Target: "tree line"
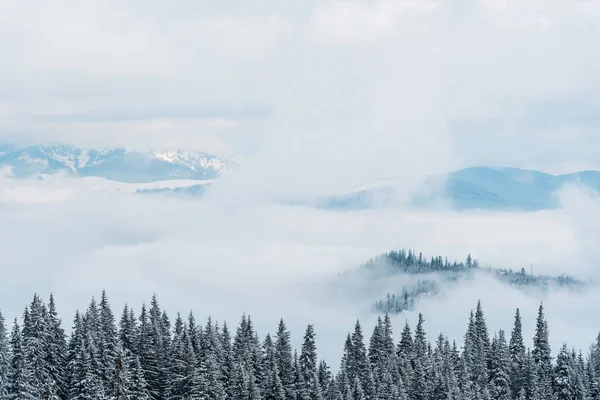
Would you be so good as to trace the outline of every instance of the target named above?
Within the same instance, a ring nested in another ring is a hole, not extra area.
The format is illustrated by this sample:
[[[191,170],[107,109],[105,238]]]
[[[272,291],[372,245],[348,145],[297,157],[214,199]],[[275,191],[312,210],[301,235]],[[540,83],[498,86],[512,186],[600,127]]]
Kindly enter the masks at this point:
[[[47,304],[36,294],[20,319],[15,319],[10,330],[0,312],[0,398],[14,400],[50,399],[55,400],[157,400],[161,399],[186,400],[451,400],[593,400],[600,399],[600,335],[585,356],[564,344],[553,360],[549,340],[549,332],[543,306],[539,307],[532,347],[527,347],[523,338],[521,316],[517,308],[510,337],[502,329],[490,336],[481,303],[470,314],[463,342],[459,345],[442,334],[432,343],[427,340],[424,317],[420,314],[414,331],[407,322],[402,329],[399,341],[395,342],[390,315],[379,316],[368,341],[358,320],[345,340],[339,367],[334,373],[326,363],[318,358],[315,327],[307,325],[299,351],[292,348],[290,332],[282,318],[274,335],[260,339],[250,316],[243,315],[233,334],[225,322],[221,325],[210,318],[202,325],[197,323],[192,312],[185,318],[178,314],[172,324],[154,295],[149,306],[143,305],[138,315],[126,304],[117,323],[104,291],[98,304],[93,298],[86,310],[75,314],[70,337],[66,335],[51,295]]]

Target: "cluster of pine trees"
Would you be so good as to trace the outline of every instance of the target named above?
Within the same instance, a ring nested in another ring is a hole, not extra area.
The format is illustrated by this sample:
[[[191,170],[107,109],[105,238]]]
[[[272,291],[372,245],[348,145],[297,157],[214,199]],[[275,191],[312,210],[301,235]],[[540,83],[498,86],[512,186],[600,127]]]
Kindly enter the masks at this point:
[[[399,274],[420,275],[424,276],[408,287],[404,286],[397,292],[387,294],[385,299],[376,301],[372,307],[376,312],[396,314],[414,310],[420,298],[427,296],[435,296],[441,291],[440,280],[431,278],[426,274],[436,274],[444,283],[453,283],[476,271],[489,274],[494,278],[514,287],[523,289],[532,288],[545,292],[558,287],[579,290],[584,287],[585,283],[567,275],[556,276],[549,276],[528,274],[523,267],[519,272],[509,269],[487,268],[480,268],[477,260],[468,255],[465,262],[449,262],[448,258],[432,257],[429,261],[420,253],[405,249],[382,254],[366,262],[362,268],[374,273],[378,273],[384,276]]]
[[[479,267],[477,260],[473,260],[470,253],[465,262],[449,262],[447,257],[443,259],[441,256],[433,257],[429,260],[424,257],[423,253],[417,253],[413,250],[407,250],[403,249],[399,251],[392,251],[377,256],[367,261],[362,268],[372,269],[384,266],[392,267],[397,272],[413,274],[421,274],[435,272],[461,272],[470,270]]]
[[[62,328],[52,295],[46,305],[37,294],[24,312],[21,325],[16,318],[10,334],[0,313],[0,398],[14,400],[26,399],[79,400],[229,399],[236,400],[435,400],[457,399],[600,400],[600,337],[586,358],[563,344],[556,359],[552,359],[547,325],[542,305],[539,309],[532,351],[525,346],[518,309],[510,338],[501,330],[490,338],[481,304],[472,312],[461,348],[441,334],[433,344],[427,341],[422,314],[413,333],[407,322],[401,333],[399,343],[395,342],[389,315],[379,319],[367,344],[359,321],[347,336],[339,370],[334,375],[324,361],[318,361],[314,326],[307,326],[299,353],[292,349],[289,330],[282,319],[275,334],[260,340],[250,317],[243,316],[233,336],[225,323],[220,326],[209,318],[203,326],[198,325],[192,313],[184,320],[179,314],[172,325],[154,295],[149,307],[143,305],[138,316],[126,305],[117,323],[104,292],[98,304],[93,298],[85,313],[76,313],[69,339]]]

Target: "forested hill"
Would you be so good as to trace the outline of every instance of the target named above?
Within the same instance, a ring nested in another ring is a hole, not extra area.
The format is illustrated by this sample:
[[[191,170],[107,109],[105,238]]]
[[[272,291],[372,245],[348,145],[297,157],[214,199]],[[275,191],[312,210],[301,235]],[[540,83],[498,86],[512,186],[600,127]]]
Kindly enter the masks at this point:
[[[368,261],[362,265],[362,269],[379,276],[392,276],[406,274],[416,278],[398,288],[393,292],[386,295],[385,299],[378,300],[373,306],[377,311],[384,312],[397,313],[414,309],[420,298],[426,296],[436,296],[444,289],[452,290],[452,283],[471,276],[476,273],[482,273],[507,284],[522,289],[535,289],[545,292],[554,288],[581,288],[585,283],[568,275],[553,276],[529,274],[523,267],[519,272],[508,269],[492,268],[481,268],[479,262],[468,255],[465,262],[450,261],[446,258],[440,256],[428,259],[421,254],[411,250],[400,250],[382,254]]]
[[[154,296],[149,307],[143,306],[137,316],[133,309],[125,306],[118,324],[104,292],[99,303],[93,300],[85,311],[74,316],[72,334],[67,338],[52,296],[47,304],[37,295],[25,310],[21,320],[15,320],[10,334],[0,312],[0,398],[5,399],[97,400],[205,400],[443,400],[447,399],[592,400],[600,399],[600,336],[587,358],[564,345],[553,361],[549,340],[549,331],[542,305],[538,313],[535,332],[530,350],[523,337],[521,317],[517,309],[510,336],[503,329],[490,335],[481,303],[471,314],[462,343],[452,342],[442,333],[434,343],[427,340],[424,318],[420,315],[414,331],[406,322],[396,342],[390,316],[379,318],[368,341],[359,321],[340,344],[344,353],[335,374],[318,355],[318,327],[307,325],[300,350],[292,350],[291,335],[282,318],[273,336],[267,334],[262,341],[249,316],[243,315],[233,334],[226,323],[220,325],[209,318],[202,327],[191,312],[186,320],[177,314],[173,324]]]

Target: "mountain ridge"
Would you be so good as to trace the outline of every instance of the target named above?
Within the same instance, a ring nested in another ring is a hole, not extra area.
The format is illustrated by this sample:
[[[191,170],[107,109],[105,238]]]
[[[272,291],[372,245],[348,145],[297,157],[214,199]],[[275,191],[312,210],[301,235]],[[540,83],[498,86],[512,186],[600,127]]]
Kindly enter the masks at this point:
[[[0,145],[0,165],[9,169],[14,177],[21,178],[60,173],[78,177],[94,176],[122,182],[148,182],[173,179],[191,179],[200,180],[215,179],[222,173],[235,168],[239,165],[239,159],[228,158],[207,153],[165,149],[146,152],[121,148],[94,149],[73,147],[59,144],[45,146],[41,145],[34,145],[23,147],[17,147],[9,145]]]

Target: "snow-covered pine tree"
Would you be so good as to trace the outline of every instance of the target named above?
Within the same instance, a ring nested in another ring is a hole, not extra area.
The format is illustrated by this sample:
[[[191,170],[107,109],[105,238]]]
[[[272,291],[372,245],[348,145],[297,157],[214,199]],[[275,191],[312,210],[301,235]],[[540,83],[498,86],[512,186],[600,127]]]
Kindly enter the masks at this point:
[[[597,378],[595,374],[593,357],[591,352],[587,360],[585,367],[586,375],[586,383],[588,396],[590,400],[600,400],[600,386]]]
[[[511,362],[511,370],[510,375],[511,387],[511,391],[514,398],[518,397],[524,385],[524,362],[526,350],[522,333],[522,323],[519,309],[517,308],[514,319],[514,324],[509,343],[509,350]]]
[[[321,392],[325,398],[327,393],[329,392],[330,388],[333,383],[333,377],[328,364],[324,360],[320,360],[317,373],[318,377],[318,382],[321,388]]]
[[[315,333],[313,325],[308,325],[304,336],[304,340],[301,348],[301,352],[299,360],[300,376],[300,386],[298,396],[300,400],[318,400],[322,399],[322,395],[321,388],[318,381],[318,364],[315,337]]]
[[[121,314],[118,333],[120,346],[126,355],[129,356],[133,354],[137,354],[137,343],[136,332],[137,324],[134,311],[127,305],[125,305]]]
[[[554,374],[554,391],[557,400],[570,400],[575,399],[575,389],[573,386],[573,374],[572,363],[566,343],[564,343],[559,351],[556,362],[557,362]]]
[[[48,311],[40,297],[36,294],[25,315],[23,329],[23,351],[25,359],[26,377],[27,385],[31,388],[33,395],[43,399],[45,395],[56,393],[56,383],[50,374],[50,367],[48,363],[49,338]],[[51,400],[58,400],[57,395],[53,395]]]
[[[118,342],[118,337],[115,319],[109,303],[106,292],[103,289],[99,306],[99,330],[97,334],[97,341],[98,355],[100,367],[100,376],[104,384],[107,389],[112,386],[111,381],[115,368],[115,360]]]
[[[21,333],[21,329],[18,324],[17,320],[15,318],[11,334],[11,363],[8,378],[8,400],[32,400],[36,399],[34,389],[29,386],[27,374],[28,372],[25,362],[25,358]]]
[[[148,314],[150,329],[149,345],[152,347],[151,352],[152,355],[145,361],[150,361],[153,365],[153,369],[149,375],[147,380],[152,392],[156,394],[157,398],[164,398],[166,394],[168,386],[168,359],[170,340],[170,326],[168,318],[161,310],[156,293],[152,297]]]
[[[275,340],[275,356],[281,381],[288,400],[294,400],[296,396],[294,389],[293,358],[290,333],[283,319],[280,319]]]
[[[51,385],[56,391],[59,398],[65,399],[67,395],[67,375],[66,371],[67,359],[67,345],[65,333],[62,327],[62,322],[57,311],[54,296],[50,294],[48,306],[48,318],[47,323],[48,329],[47,352],[47,357],[46,361],[49,371],[50,377],[52,381]]]
[[[429,391],[429,386],[427,382],[427,376],[422,364],[423,362],[422,357],[416,357],[414,361],[414,366],[415,364],[412,380],[409,387],[407,391],[408,399],[411,400],[425,400],[429,399],[430,392]]]
[[[211,318],[209,318],[205,327],[201,345],[203,357],[198,362],[200,370],[201,378],[205,384],[205,398],[208,400],[217,400],[224,399],[225,395],[225,390],[222,382],[221,369],[222,349],[219,331],[217,325],[213,324]]]
[[[354,330],[351,336],[351,342],[350,365],[352,370],[349,376],[353,381],[357,376],[361,385],[362,392],[365,398],[369,398],[373,395],[374,383],[366,348],[364,341],[364,337],[360,321],[357,320]]]
[[[151,400],[152,398],[149,391],[149,388],[145,379],[144,374],[139,357],[137,355],[131,355],[128,361],[130,373],[130,386],[129,390],[130,394],[129,400]]]
[[[227,323],[224,323],[220,336],[221,340],[222,355],[221,364],[221,374],[222,384],[227,400],[232,398],[230,387],[232,377],[233,367],[233,359],[232,342],[231,337]]]
[[[264,351],[265,351],[263,365],[262,390],[265,400],[285,400],[286,398],[285,392],[280,377],[279,371],[277,365],[276,352],[275,345],[270,335],[267,335],[263,345]]]
[[[532,357],[536,366],[539,391],[541,396],[547,398],[552,397],[552,380],[553,372],[551,352],[549,341],[549,334],[547,322],[544,313],[543,304],[540,304],[536,324],[536,328],[533,343]]]
[[[10,350],[9,339],[7,333],[6,325],[4,317],[0,310],[0,399],[4,399],[8,394],[9,383],[8,382],[10,366],[10,360],[11,354]]]
[[[510,379],[510,356],[505,337],[504,331],[500,329],[498,336],[494,336],[491,346],[490,359],[490,388],[489,388],[492,399],[497,400],[510,400],[512,397]]]
[[[160,376],[161,370],[159,365],[158,356],[154,339],[155,337],[152,324],[150,321],[149,313],[145,304],[143,304],[139,318],[139,326],[137,330],[137,347],[136,352],[140,360],[141,365],[144,372],[144,377],[149,389],[150,394],[152,398],[157,400],[161,398],[160,388]]]
[[[480,301],[478,301],[475,316],[474,325],[476,341],[475,345],[476,355],[474,361],[474,369],[477,384],[482,388],[486,386],[489,378],[489,374],[490,358],[489,353],[490,345],[490,341],[482,306]]]
[[[129,400],[130,396],[130,374],[126,356],[123,350],[119,346],[116,350],[114,361],[114,369],[109,381],[110,387],[108,392],[110,400]]]

